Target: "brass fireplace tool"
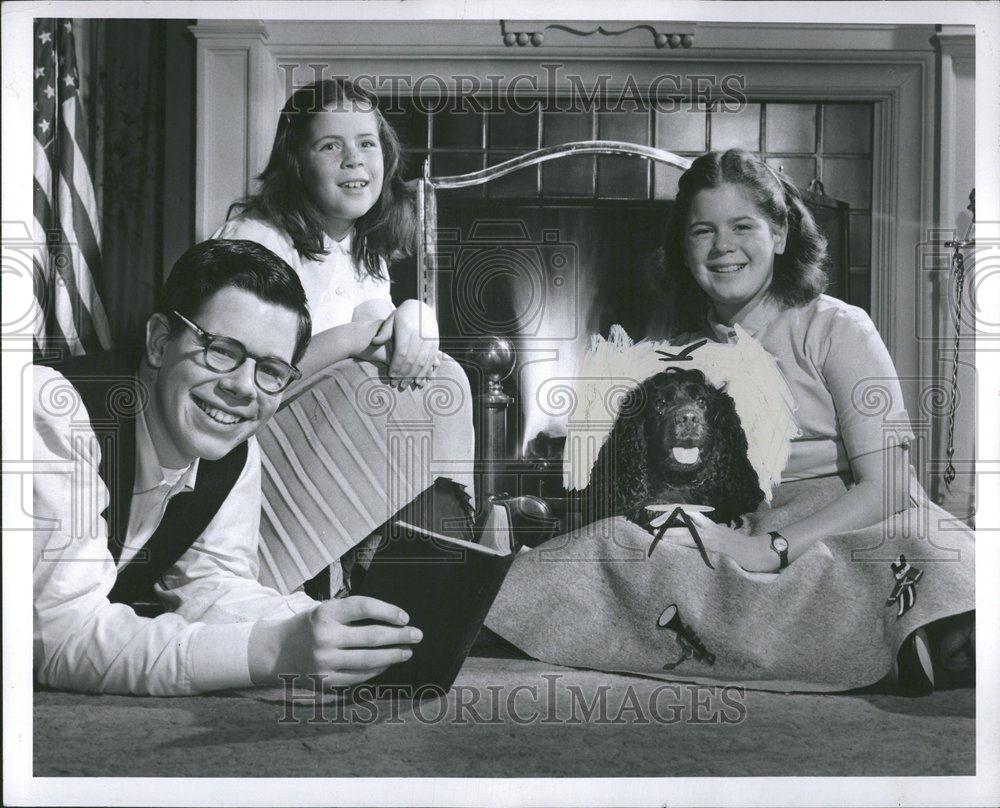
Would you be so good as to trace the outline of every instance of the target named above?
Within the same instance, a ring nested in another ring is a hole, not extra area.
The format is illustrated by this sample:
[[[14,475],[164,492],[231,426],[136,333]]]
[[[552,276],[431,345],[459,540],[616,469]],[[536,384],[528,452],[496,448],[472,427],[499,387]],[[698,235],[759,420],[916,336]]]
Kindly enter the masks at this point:
[[[966,269],[964,251],[975,246],[975,239],[970,239],[975,223],[975,188],[970,192],[968,210],[973,214],[962,240],[955,239],[945,242],[945,246],[952,249],[951,267],[955,285],[954,310],[954,344],[948,422],[946,453],[948,461],[943,477],[949,490],[956,477],[956,472],[953,461],[955,449],[954,444],[954,434],[958,397],[958,375],[962,313],[962,301],[964,290]]]

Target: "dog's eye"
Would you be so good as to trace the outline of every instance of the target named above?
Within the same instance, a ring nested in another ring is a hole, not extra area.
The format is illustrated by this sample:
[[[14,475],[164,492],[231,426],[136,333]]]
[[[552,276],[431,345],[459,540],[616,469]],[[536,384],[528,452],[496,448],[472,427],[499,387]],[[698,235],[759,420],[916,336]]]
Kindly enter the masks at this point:
[[[706,398],[703,396],[699,396],[697,399],[697,403],[699,407],[706,408],[708,403]]]

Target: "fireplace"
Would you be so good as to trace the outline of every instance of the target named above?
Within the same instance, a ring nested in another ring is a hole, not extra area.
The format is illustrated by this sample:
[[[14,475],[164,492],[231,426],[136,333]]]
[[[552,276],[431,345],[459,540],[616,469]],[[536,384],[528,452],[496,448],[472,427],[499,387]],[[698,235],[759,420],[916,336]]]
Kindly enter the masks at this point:
[[[612,21],[469,19],[463,20],[200,20],[191,28],[197,40],[197,139],[195,159],[195,238],[205,238],[219,226],[231,201],[248,192],[267,159],[279,110],[291,88],[322,76],[373,76],[378,90],[409,99],[467,95],[470,82],[487,91],[495,78],[526,108],[538,105],[534,116],[487,112],[489,121],[452,115],[440,105],[423,118],[397,110],[415,178],[430,157],[430,177],[454,176],[489,167],[518,154],[568,141],[610,139],[665,149],[689,158],[708,148],[739,144],[762,152],[803,188],[818,176],[828,196],[848,203],[850,238],[843,260],[849,274],[837,294],[869,311],[895,362],[917,436],[912,458],[931,486],[945,431],[942,414],[926,407],[925,385],[950,378],[951,370],[940,349],[951,322],[947,267],[923,265],[913,251],[935,227],[951,233],[972,183],[971,130],[965,117],[949,113],[972,106],[973,29],[961,26],[820,24],[803,25],[650,21],[622,26]],[[437,200],[446,226],[449,207],[491,202],[536,204],[540,201],[629,207],[632,202],[669,204],[677,171],[654,168],[640,160],[601,155],[555,161],[483,186],[439,191]],[[580,113],[544,109],[545,100],[574,92],[590,98],[597,90],[616,100],[637,87],[642,95],[654,85],[679,103],[673,113],[643,115],[638,108]],[[738,109],[710,108],[726,78],[740,87],[746,101]],[[957,454],[972,469],[974,429],[956,430]],[[688,34],[687,47],[661,47],[652,32]],[[951,495],[955,512],[969,513],[970,484]],[[972,371],[962,364],[963,403],[976,400]],[[399,286],[420,297],[426,292],[400,267]],[[510,439],[519,453],[524,442],[517,423]],[[531,32],[523,46],[510,32]]]

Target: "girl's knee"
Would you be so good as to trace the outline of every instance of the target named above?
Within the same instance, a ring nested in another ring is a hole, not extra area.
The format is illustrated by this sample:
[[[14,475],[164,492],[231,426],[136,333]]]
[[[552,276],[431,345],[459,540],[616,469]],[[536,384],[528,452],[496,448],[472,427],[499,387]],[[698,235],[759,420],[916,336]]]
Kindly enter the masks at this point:
[[[422,397],[433,414],[439,416],[453,415],[462,412],[472,413],[472,393],[468,378],[459,363],[446,355],[434,376],[422,390]]]
[[[442,354],[442,362],[432,380],[441,379],[446,381],[446,383],[457,385],[468,397],[471,397],[471,389],[467,375],[459,363],[450,356]]]

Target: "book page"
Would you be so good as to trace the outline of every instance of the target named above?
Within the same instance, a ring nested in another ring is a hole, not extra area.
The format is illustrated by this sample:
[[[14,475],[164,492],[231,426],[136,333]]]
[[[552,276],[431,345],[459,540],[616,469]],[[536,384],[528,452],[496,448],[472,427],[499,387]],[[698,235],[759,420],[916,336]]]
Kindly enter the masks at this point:
[[[464,548],[482,552],[493,555],[500,556],[509,555],[509,550],[503,552],[491,546],[486,546],[447,536],[397,519],[394,523],[397,527],[409,532],[416,533],[444,542],[459,546]]]

